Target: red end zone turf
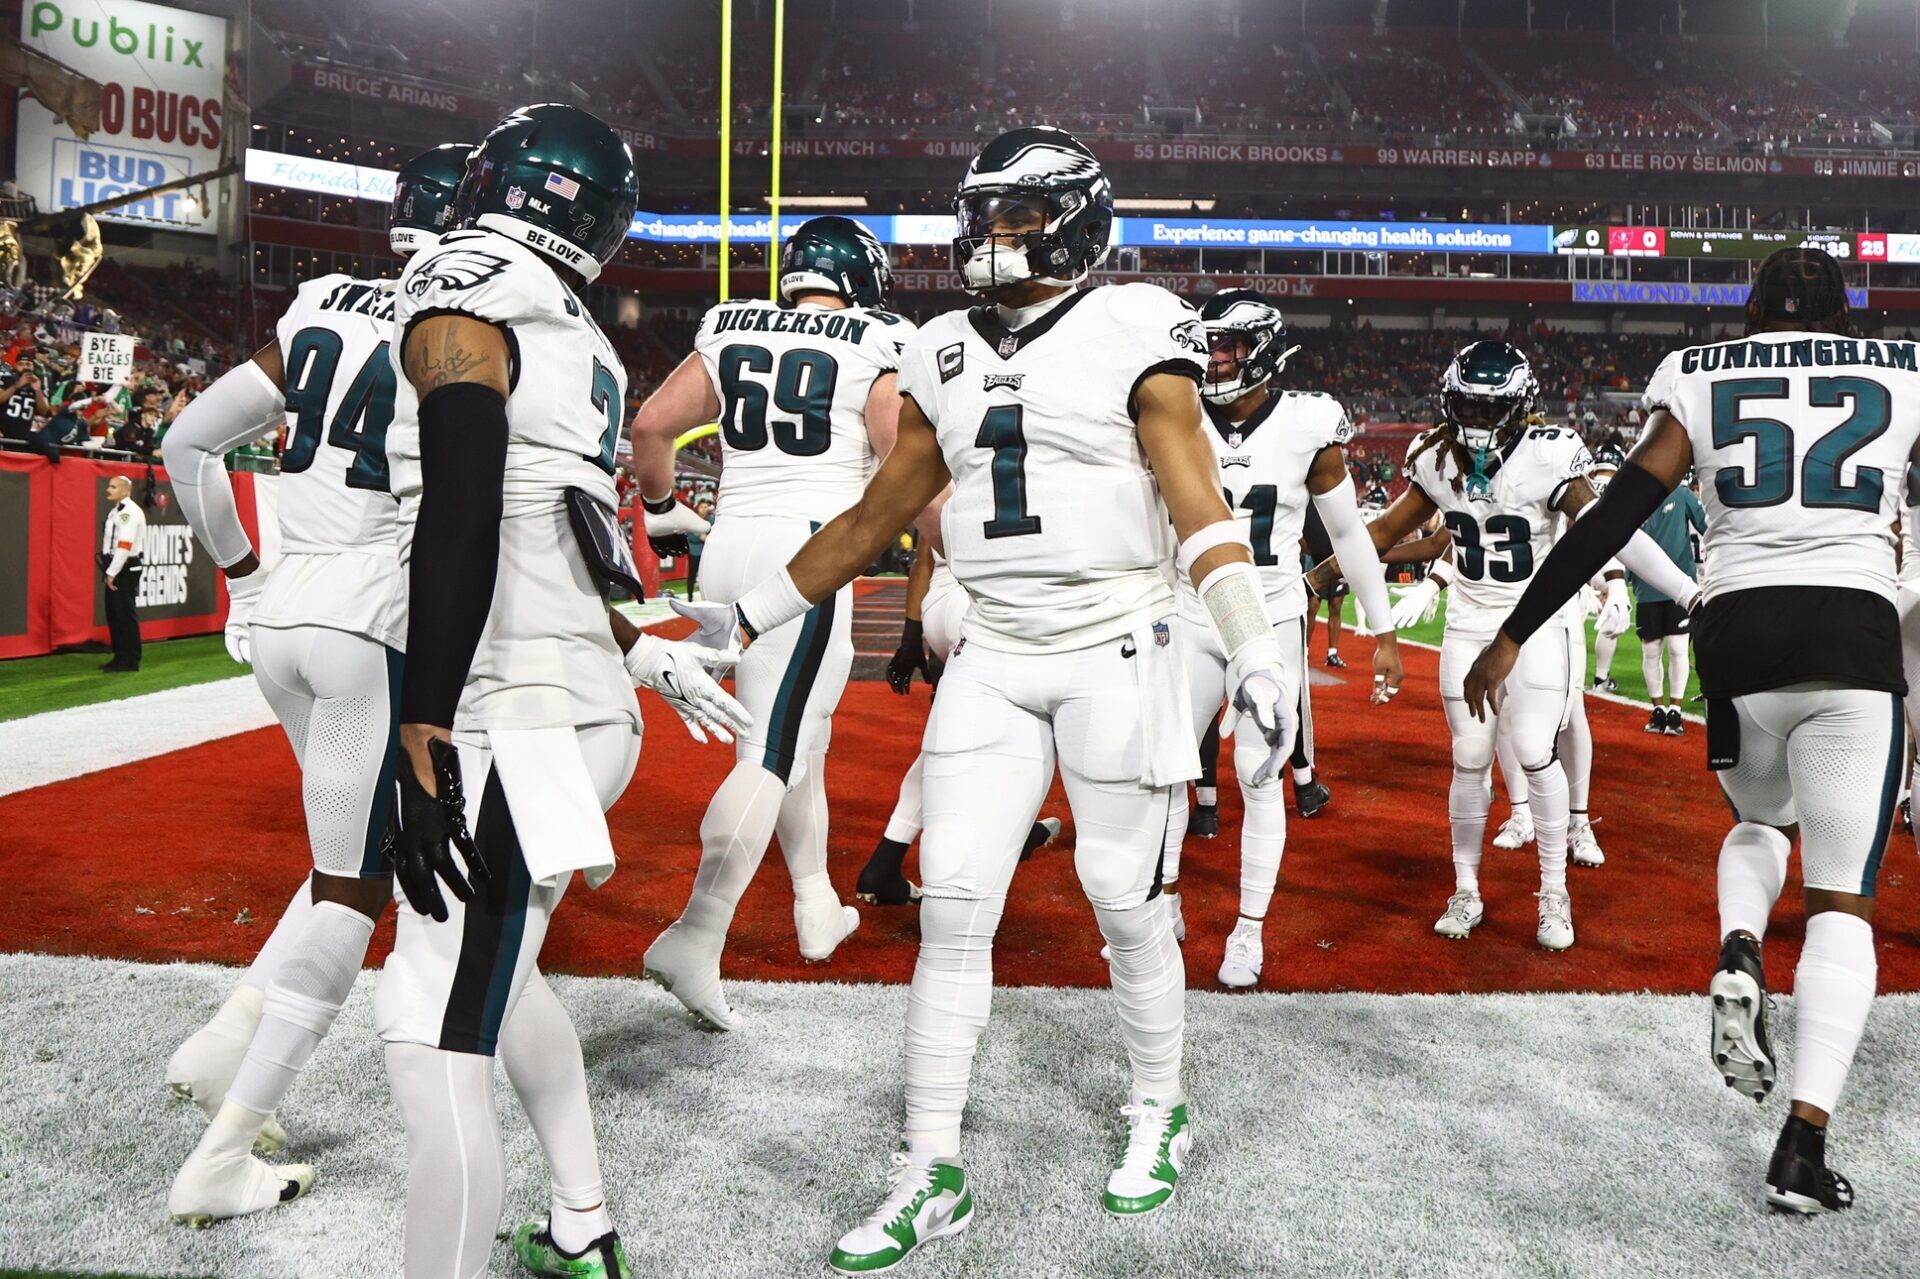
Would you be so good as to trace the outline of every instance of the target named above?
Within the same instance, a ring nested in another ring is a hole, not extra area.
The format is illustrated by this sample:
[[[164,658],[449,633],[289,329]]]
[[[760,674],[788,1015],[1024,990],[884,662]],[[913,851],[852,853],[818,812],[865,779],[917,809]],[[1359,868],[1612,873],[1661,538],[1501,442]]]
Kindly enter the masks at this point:
[[[1569,872],[1579,944],[1557,956],[1534,945],[1536,865],[1532,852],[1487,851],[1482,876],[1489,921],[1466,943],[1447,942],[1430,932],[1452,886],[1444,803],[1450,768],[1431,652],[1407,648],[1408,685],[1391,708],[1368,707],[1360,660],[1339,685],[1314,688],[1320,774],[1334,790],[1333,805],[1315,821],[1291,820],[1288,850],[1268,923],[1264,989],[1399,992],[1504,991],[1699,991],[1716,953],[1714,860],[1730,816],[1704,763],[1699,729],[1680,741],[1643,735],[1641,710],[1589,700],[1597,744],[1593,804],[1607,866]],[[0,924],[0,948],[141,959],[243,962],[253,955],[306,866],[297,775],[281,732],[272,728],[0,799],[9,908]],[[644,948],[685,902],[698,856],[697,828],[708,797],[731,763],[731,750],[696,747],[663,703],[643,693],[649,730],[639,773],[610,817],[621,870],[597,893],[575,882],[548,942],[543,965],[556,972],[638,975]],[[917,745],[929,700],[924,686],[902,699],[875,682],[854,682],[839,709],[828,766],[833,878],[845,894],[882,828]],[[728,978],[905,981],[918,941],[915,910],[862,907],[863,925],[828,965],[804,965],[794,949],[789,882],[776,845],[739,910],[724,968]],[[1057,784],[1047,811],[1068,821],[1062,841],[1019,868],[999,938],[995,968],[1003,984],[1104,985],[1099,938],[1072,871],[1072,823]],[[1190,983],[1210,988],[1236,911],[1238,797],[1223,786],[1223,837],[1188,842],[1180,884],[1190,931],[1185,950]],[[1915,846],[1895,828],[1880,879],[1881,990],[1920,989],[1920,909],[1912,889]],[[1791,887],[1776,914],[1768,961],[1774,981],[1786,986],[1801,936],[1799,892]],[[374,960],[383,955],[391,926],[382,923]]]

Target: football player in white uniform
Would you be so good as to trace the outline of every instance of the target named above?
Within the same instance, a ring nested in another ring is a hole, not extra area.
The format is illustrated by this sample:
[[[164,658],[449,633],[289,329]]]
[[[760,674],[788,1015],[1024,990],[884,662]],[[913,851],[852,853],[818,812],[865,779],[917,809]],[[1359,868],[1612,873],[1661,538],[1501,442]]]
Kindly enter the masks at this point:
[[[930,685],[936,681],[928,662],[928,649],[943,668],[959,641],[969,598],[946,563],[940,520],[952,490],[950,486],[914,520],[920,539],[909,575],[901,641],[887,668],[887,682],[896,694],[907,695],[916,669]],[[920,890],[902,872],[905,856],[924,826],[923,783],[926,753],[921,750],[901,781],[895,807],[873,852],[856,879],[856,895],[866,903],[900,906],[920,900]],[[1058,837],[1063,825],[1057,818],[1041,818],[1031,826],[1021,852],[1022,861]]]
[[[1223,636],[1235,708],[1269,752],[1254,781],[1279,785],[1289,713],[1282,661],[1245,536],[1224,504],[1197,397],[1207,347],[1199,317],[1170,293],[1148,284],[1084,288],[1112,235],[1111,185],[1089,149],[1057,128],[1029,127],[1000,136],[977,155],[959,188],[955,265],[986,304],[932,320],[902,356],[899,440],[858,504],[814,535],[785,568],[712,617],[713,632],[760,634],[804,614],[849,581],[952,481],[942,526],[952,572],[973,601],[925,731],[922,940],[908,1002],[904,1149],[894,1157],[892,1188],[875,1213],[841,1239],[829,1262],[849,1274],[889,1267],[923,1242],[966,1228],[974,1206],[960,1158],[961,1123],[975,1047],[989,1015],[993,939],[1019,852],[1059,764],[1077,829],[1075,867],[1112,954],[1110,971],[1132,1074],[1125,1153],[1106,1183],[1106,1209],[1127,1216],[1152,1211],[1172,1196],[1193,1132],[1180,1074],[1184,1014],[1183,965],[1158,889],[1159,858],[1173,789],[1198,774],[1168,560],[1177,556]]]
[[[1591,516],[1573,525],[1465,678],[1468,705],[1480,714],[1537,628],[1661,505],[1693,465],[1700,475],[1705,506],[1705,599],[1694,633],[1708,717],[1708,757],[1736,817],[1717,864],[1722,952],[1711,985],[1713,1066],[1729,1086],[1763,1101],[1775,1081],[1761,944],[1799,836],[1807,931],[1794,983],[1796,1017],[1791,1109],[1767,1170],[1764,1198],[1776,1210],[1808,1214],[1850,1207],[1854,1188],[1826,1165],[1826,1131],[1868,1016],[1878,978],[1872,922],[1876,875],[1889,833],[1902,770],[1904,677],[1896,597],[1895,520],[1920,437],[1920,344],[1854,336],[1841,266],[1818,248],[1788,248],[1761,263],[1748,297],[1746,336],[1671,352],[1646,391],[1647,429]]]
[[[417,412],[398,415],[388,437],[409,605],[392,859],[408,903],[377,986],[375,1018],[406,1134],[409,1160],[404,1263],[408,1279],[470,1279],[487,1271],[505,1177],[493,1100],[493,1057],[500,1055],[552,1169],[551,1214],[514,1232],[514,1252],[534,1274],[624,1277],[632,1274],[605,1203],[579,1045],[570,1019],[534,968],[552,914],[576,869],[595,887],[614,869],[604,812],[631,778],[641,743],[634,682],[659,689],[682,714],[740,728],[744,717],[683,648],[638,633],[607,611],[609,583],[639,587],[617,526],[612,478],[626,381],[620,360],[580,296],[629,229],[638,191],[632,156],[617,134],[592,115],[568,105],[525,107],[503,119],[475,151],[459,193],[459,229],[410,261],[397,287],[391,354],[400,377],[418,393]]]
[[[632,425],[635,473],[651,521],[673,492],[674,439],[702,423],[719,419],[723,461],[715,524],[706,542],[700,578],[706,599],[729,603],[785,563],[814,531],[857,501],[878,460],[892,448],[899,406],[896,370],[914,326],[884,309],[892,273],[884,249],[864,226],[846,217],[818,217],[799,225],[781,249],[780,304],[756,298],[723,302],[706,313],[691,353],[637,412]],[[827,960],[860,919],[837,895],[826,870],[828,813],[823,772],[832,718],[851,669],[853,599],[850,585],[750,648],[736,670],[736,688],[757,726],[736,743],[736,764],[712,797],[701,826],[702,857],[688,905],[644,954],[645,974],[674,995],[707,1028],[727,1032],[739,1024],[721,986],[719,960],[736,906],[776,835],[792,879],[798,949],[807,961]]]
[[[217,1016],[178,1049],[168,1064],[167,1086],[205,1108],[213,1122],[173,1183],[168,1202],[173,1218],[194,1225],[264,1209],[303,1195],[314,1179],[310,1166],[271,1167],[251,1155],[254,1145],[271,1152],[286,1140],[273,1113],[349,996],[375,922],[392,895],[390,871],[380,850],[390,807],[404,614],[385,438],[401,392],[388,359],[395,282],[329,275],[301,284],[271,343],[188,405],[167,435],[164,452],[185,517],[227,577],[230,600],[225,642],[235,661],[249,662],[300,763],[314,873],[299,888],[263,948]],[[402,166],[389,216],[391,247],[402,256],[431,246],[445,229],[470,146],[448,143]],[[269,576],[242,526],[222,460],[228,451],[261,436],[285,415],[292,424],[277,482],[281,558]]]
[[[1225,497],[1250,544],[1283,660],[1283,688],[1290,706],[1299,706],[1305,679],[1308,598],[1296,563],[1309,496],[1338,552],[1354,567],[1349,578],[1377,638],[1374,662],[1376,703],[1388,700],[1399,688],[1402,672],[1383,573],[1360,515],[1343,448],[1353,432],[1344,407],[1326,394],[1278,391],[1271,385],[1290,355],[1281,312],[1255,291],[1235,289],[1210,298],[1201,311],[1210,354],[1202,395]],[[1233,757],[1244,801],[1239,912],[1217,977],[1224,986],[1239,988],[1257,984],[1263,963],[1262,931],[1286,843],[1286,804],[1282,786],[1252,781],[1265,761],[1266,745],[1255,735],[1237,735]],[[1228,661],[1193,583],[1176,581],[1179,611],[1186,633],[1185,660],[1196,742],[1204,736],[1227,694]],[[1176,934],[1183,934],[1176,883],[1188,818],[1186,786],[1176,786],[1163,859],[1163,884]],[[1286,745],[1291,756],[1300,718],[1295,715]]]
[[[1450,537],[1455,573],[1440,660],[1441,695],[1452,738],[1454,771],[1448,801],[1456,887],[1434,931],[1461,940],[1485,917],[1478,876],[1490,798],[1496,724],[1468,715],[1460,687],[1467,667],[1551,546],[1557,515],[1575,516],[1595,499],[1586,477],[1592,463],[1584,443],[1572,428],[1530,424],[1538,389],[1525,356],[1505,341],[1472,342],[1455,355],[1442,380],[1445,420],[1414,442],[1407,459],[1408,488],[1371,527],[1375,547],[1390,548],[1440,510]],[[1579,686],[1570,652],[1571,634],[1564,622],[1540,633],[1506,687],[1499,711],[1526,777],[1541,871],[1536,938],[1543,949],[1565,950],[1575,941],[1566,882],[1569,786],[1554,752]],[[1645,535],[1623,553],[1636,567],[1671,563]]]

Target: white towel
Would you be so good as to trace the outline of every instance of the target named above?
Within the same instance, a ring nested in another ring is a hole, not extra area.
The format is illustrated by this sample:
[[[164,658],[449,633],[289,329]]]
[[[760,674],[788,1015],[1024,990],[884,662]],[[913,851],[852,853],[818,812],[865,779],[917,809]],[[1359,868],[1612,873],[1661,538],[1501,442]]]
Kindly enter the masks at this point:
[[[542,884],[558,883],[577,869],[584,872],[589,888],[598,888],[614,872],[615,856],[603,811],[574,727],[566,726],[539,729],[489,730],[487,736],[531,879]]]
[[[1168,618],[1137,629],[1132,635],[1140,693],[1142,743],[1144,747],[1141,782],[1156,788],[1182,784],[1200,776],[1201,765],[1193,728],[1193,717],[1182,646],[1181,624],[1177,618]]]

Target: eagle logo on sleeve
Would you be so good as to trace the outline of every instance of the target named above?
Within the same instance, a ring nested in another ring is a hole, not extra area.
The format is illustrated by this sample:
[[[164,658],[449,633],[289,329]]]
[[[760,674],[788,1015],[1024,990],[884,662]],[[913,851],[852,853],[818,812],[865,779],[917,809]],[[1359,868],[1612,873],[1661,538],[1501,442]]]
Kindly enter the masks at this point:
[[[410,297],[419,298],[436,288],[452,291],[462,291],[474,288],[500,275],[511,263],[504,257],[476,248],[453,248],[436,253],[420,266],[409,278],[406,286]]]
[[[1202,321],[1196,316],[1190,319],[1183,320],[1171,328],[1170,335],[1176,346],[1197,355],[1206,356],[1209,350]]]

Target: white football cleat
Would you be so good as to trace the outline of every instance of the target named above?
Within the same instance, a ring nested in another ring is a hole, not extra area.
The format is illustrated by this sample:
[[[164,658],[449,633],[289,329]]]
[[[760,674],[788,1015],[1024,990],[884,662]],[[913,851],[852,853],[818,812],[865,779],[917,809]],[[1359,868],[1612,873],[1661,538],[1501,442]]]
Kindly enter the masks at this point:
[[[263,992],[255,987],[243,985],[236,987],[216,1015],[172,1054],[166,1069],[165,1084],[172,1096],[196,1104],[210,1121],[218,1114],[262,1016]],[[269,1116],[253,1146],[259,1153],[272,1154],[285,1146],[289,1138],[275,1117]]]
[[[843,1274],[869,1274],[889,1270],[922,1244],[960,1233],[972,1222],[973,1204],[963,1168],[957,1160],[936,1159],[927,1165],[916,1164],[905,1151],[894,1154],[889,1177],[892,1187],[877,1209],[859,1226],[841,1236],[829,1257],[829,1267]]]
[[[1224,959],[1218,973],[1218,979],[1223,986],[1236,989],[1254,986],[1258,983],[1263,963],[1262,924],[1242,918],[1226,940]]]
[[[1434,926],[1434,932],[1448,938],[1458,940],[1467,938],[1474,927],[1478,926],[1484,918],[1484,907],[1483,900],[1478,892],[1473,890],[1461,890],[1454,893],[1448,900],[1446,910]]]
[[[1571,916],[1570,896],[1565,892],[1557,890],[1544,890],[1536,895],[1539,901],[1539,919],[1537,931],[1537,941],[1542,948],[1561,952],[1574,944],[1575,936]]]
[[[316,1174],[309,1165],[270,1166],[248,1151],[208,1153],[209,1142],[203,1140],[176,1176],[168,1193],[167,1211],[175,1222],[202,1230],[215,1221],[260,1212],[300,1198],[310,1191]]]
[[[1535,837],[1530,809],[1517,806],[1492,840],[1494,847],[1505,850],[1516,850],[1533,841]]]
[[[701,938],[681,920],[676,920],[650,945],[643,957],[643,976],[677,998],[703,1030],[726,1032],[738,1029],[741,1021],[729,1004],[720,980],[719,959],[725,936]]]
[[[843,904],[830,889],[824,893],[795,898],[794,916],[800,954],[807,962],[821,962],[830,958],[839,944],[856,930],[860,922],[859,912],[852,906]]]
[[[1598,867],[1604,864],[1605,857],[1594,835],[1591,819],[1579,818],[1570,823],[1568,838],[1568,851],[1573,864],[1585,867]]]

